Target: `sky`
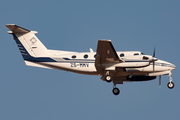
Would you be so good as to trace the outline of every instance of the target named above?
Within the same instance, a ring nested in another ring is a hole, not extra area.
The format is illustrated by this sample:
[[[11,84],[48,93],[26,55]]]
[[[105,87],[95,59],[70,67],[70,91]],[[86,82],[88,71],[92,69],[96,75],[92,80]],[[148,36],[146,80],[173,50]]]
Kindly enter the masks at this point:
[[[70,120],[74,119],[79,120],[117,120],[121,119],[126,120],[133,119],[137,120],[141,119],[152,120],[180,120],[180,98],[179,94],[180,88],[179,72],[180,64],[180,46],[180,0],[153,0],[149,1],[143,0],[89,0],[91,1],[83,0],[30,0],[0,0],[0,35],[1,43],[0,51],[1,55],[0,64],[0,120]],[[160,89],[158,77],[154,80],[145,82],[127,82],[121,85],[117,85],[121,92],[118,96],[114,96],[112,92],[113,84],[102,81],[99,76],[82,75],[70,72],[32,67],[26,66],[15,43],[11,35],[7,34],[8,29],[5,26],[5,24],[16,24],[29,30],[38,31],[37,36],[48,49],[82,52],[88,52],[90,47],[96,52],[97,44],[98,39],[111,39],[114,47],[117,51],[139,51],[151,55],[153,54],[154,46],[156,49],[156,57],[163,60],[170,62],[176,65],[176,69],[172,72],[173,81],[175,85],[174,89],[168,89],[167,84],[169,81],[168,75],[162,77],[162,83]]]

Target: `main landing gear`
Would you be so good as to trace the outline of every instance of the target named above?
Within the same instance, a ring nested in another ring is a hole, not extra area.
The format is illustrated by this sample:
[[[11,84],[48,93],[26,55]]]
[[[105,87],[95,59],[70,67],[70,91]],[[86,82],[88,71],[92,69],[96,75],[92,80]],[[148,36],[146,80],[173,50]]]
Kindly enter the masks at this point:
[[[107,71],[107,75],[105,77],[106,82],[110,83],[112,81],[112,77],[109,75],[109,71]],[[112,91],[114,95],[118,95],[120,92],[120,91],[116,86],[115,84],[114,87]]]
[[[105,78],[105,79],[109,84],[112,80],[112,79],[110,75],[107,75]]]
[[[168,82],[167,86],[169,89],[173,89],[174,87],[174,83],[172,81],[172,73],[170,71],[169,76],[170,82]]]
[[[109,72],[108,70],[106,74],[108,75],[105,76],[105,80],[109,83],[113,80],[112,79],[110,75],[109,76]]]

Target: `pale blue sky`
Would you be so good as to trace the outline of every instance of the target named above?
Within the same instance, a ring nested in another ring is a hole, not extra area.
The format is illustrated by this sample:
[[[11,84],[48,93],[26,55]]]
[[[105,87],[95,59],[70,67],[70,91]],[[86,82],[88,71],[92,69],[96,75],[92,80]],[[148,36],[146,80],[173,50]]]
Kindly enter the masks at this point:
[[[0,49],[1,53],[0,72],[0,120],[70,120],[74,119],[79,120],[121,120],[136,119],[155,120],[159,119],[164,120],[180,120],[180,99],[179,95],[180,87],[179,71],[180,63],[179,45],[180,33],[180,0],[153,0],[149,1],[141,0],[115,0],[111,1],[105,0],[93,0],[89,1],[81,0],[57,0],[52,1],[44,0],[33,0],[29,1],[21,0],[0,0],[0,33],[1,45]],[[44,43],[47,48],[83,52],[88,51],[91,47],[95,52],[98,39],[111,39],[116,50],[121,51],[134,50],[141,51],[147,54],[153,54],[154,45],[156,48],[156,57],[175,64],[177,68],[173,72],[173,81],[176,87],[170,91],[167,87],[169,80],[168,76],[163,76],[161,89],[158,86],[158,79],[146,82],[138,82],[126,83],[117,86],[121,91],[120,95],[116,96],[112,95],[112,89],[113,85],[102,81],[99,76],[94,76],[82,75],[69,72],[31,67],[25,65],[18,49],[15,43],[12,39],[12,36],[7,34],[8,29],[5,26],[5,24],[16,24],[30,30],[38,31],[37,37]]]

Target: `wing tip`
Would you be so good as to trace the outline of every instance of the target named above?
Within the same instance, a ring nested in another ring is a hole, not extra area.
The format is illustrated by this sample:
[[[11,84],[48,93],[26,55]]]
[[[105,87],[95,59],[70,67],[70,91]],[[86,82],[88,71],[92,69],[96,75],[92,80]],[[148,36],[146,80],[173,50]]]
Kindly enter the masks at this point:
[[[16,24],[7,24],[4,26],[12,26],[13,25],[14,26]]]
[[[102,41],[111,42],[111,40],[106,39],[102,39],[97,41]]]

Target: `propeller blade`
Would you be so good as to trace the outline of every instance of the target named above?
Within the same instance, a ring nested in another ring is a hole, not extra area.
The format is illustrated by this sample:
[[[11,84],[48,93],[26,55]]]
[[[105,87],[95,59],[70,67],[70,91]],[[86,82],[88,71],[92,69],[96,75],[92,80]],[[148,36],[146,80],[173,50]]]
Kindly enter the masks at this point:
[[[153,60],[153,74],[155,70],[155,62]]]
[[[154,46],[153,58],[153,73],[155,70],[155,63],[156,59],[154,59],[155,55],[155,48]]]
[[[161,86],[161,76],[159,76],[159,89]]]
[[[153,57],[155,57],[155,46],[154,48]]]

